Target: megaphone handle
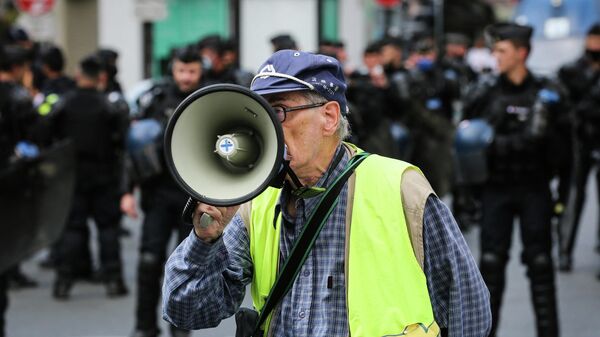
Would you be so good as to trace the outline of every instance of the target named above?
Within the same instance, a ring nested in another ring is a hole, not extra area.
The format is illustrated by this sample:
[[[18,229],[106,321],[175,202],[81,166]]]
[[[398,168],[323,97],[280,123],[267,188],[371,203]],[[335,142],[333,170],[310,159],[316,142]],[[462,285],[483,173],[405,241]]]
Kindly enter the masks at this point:
[[[189,225],[193,225],[193,218],[195,209],[198,201],[191,197],[190,197],[186,203],[182,215],[182,219],[184,223]],[[209,214],[203,213],[200,219],[200,228],[206,228],[212,223],[213,219]]]
[[[193,217],[195,209],[197,205],[198,201],[191,197],[190,197],[186,203],[182,215],[182,222],[187,225],[193,226]]]

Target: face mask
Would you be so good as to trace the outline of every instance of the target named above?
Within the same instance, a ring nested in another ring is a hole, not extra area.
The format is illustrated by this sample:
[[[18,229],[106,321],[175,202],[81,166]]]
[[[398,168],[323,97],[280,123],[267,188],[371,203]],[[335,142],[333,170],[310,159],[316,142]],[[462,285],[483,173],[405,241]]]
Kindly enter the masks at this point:
[[[600,62],[600,50],[586,50],[586,54],[589,59],[594,62]]]
[[[433,69],[434,63],[432,60],[426,59],[419,59],[421,60],[417,61],[416,65],[418,69],[424,72],[427,72]]]
[[[203,70],[208,71],[212,68],[212,62],[210,58],[205,56],[203,56],[202,59],[202,66]]]

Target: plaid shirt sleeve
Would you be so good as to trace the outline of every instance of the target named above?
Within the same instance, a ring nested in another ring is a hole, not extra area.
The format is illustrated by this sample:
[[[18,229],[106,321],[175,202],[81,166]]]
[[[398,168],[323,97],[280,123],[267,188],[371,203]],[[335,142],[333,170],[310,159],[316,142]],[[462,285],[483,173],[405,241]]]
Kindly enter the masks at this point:
[[[197,329],[215,327],[224,319],[233,315],[239,308],[244,298],[246,286],[252,281],[252,265],[249,249],[249,238],[242,219],[237,214],[232,221],[226,228],[221,238],[212,244],[205,243],[198,238],[192,230],[189,235],[175,250],[169,258],[165,267],[165,277],[163,285],[163,319],[178,327],[193,330]]]
[[[448,328],[448,337],[487,337],[491,326],[491,315],[489,297],[489,292],[482,278],[475,261],[449,209],[437,197],[432,195],[428,199],[425,207],[423,224],[424,248],[424,271],[427,277],[427,282],[434,315],[441,328]]]

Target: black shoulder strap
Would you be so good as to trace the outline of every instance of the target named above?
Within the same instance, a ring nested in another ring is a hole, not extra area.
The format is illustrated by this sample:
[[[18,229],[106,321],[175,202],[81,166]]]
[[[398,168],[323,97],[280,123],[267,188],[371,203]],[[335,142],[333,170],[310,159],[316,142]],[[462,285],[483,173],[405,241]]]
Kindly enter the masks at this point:
[[[371,154],[363,152],[352,157],[349,161],[346,168],[336,179],[325,192],[315,210],[311,215],[299,238],[292,249],[281,270],[260,313],[259,318],[253,332],[252,337],[260,330],[260,327],[277,304],[287,293],[290,289],[320,232],[329,216],[337,204],[339,194],[347,180],[354,171],[356,167]]]

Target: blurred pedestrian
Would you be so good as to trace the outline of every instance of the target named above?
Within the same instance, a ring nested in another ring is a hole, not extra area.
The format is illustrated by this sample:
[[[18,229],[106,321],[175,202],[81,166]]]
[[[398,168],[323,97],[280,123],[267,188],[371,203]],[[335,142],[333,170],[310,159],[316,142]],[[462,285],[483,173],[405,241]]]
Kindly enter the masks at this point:
[[[162,150],[162,132],[175,109],[189,94],[200,88],[203,82],[203,71],[200,55],[193,46],[177,50],[172,59],[172,73],[173,81],[152,89],[141,97],[141,103],[139,120],[132,122],[131,128],[139,128],[151,121],[158,125],[159,130],[156,137],[150,140],[152,153],[145,152],[150,158],[145,157],[139,160],[135,153],[129,153],[134,171],[132,175],[134,184],[139,186],[141,191],[141,207],[144,213],[137,273],[137,283],[135,318],[135,330],[131,337],[157,337],[160,333],[157,318],[157,309],[160,298],[162,275],[168,247],[173,231],[175,231],[178,243],[188,234],[191,228],[182,223],[181,213],[187,201],[187,195],[179,189],[166,167]],[[132,187],[129,193],[125,194],[121,200],[121,209],[132,218],[139,216]],[[171,326],[170,331],[173,337],[189,336],[189,332]],[[149,167],[146,162],[157,162],[157,166]]]
[[[480,270],[490,291],[493,322],[491,337],[495,336],[498,325],[502,297],[504,290],[506,265],[508,261],[515,216],[519,219],[520,230],[523,249],[521,260],[527,267],[538,337],[559,336],[559,321],[556,298],[554,267],[552,258],[551,217],[554,202],[550,190],[550,181],[557,173],[559,161],[565,160],[560,151],[569,150],[560,147],[562,122],[567,110],[559,86],[548,80],[533,75],[526,65],[530,50],[531,27],[504,23],[490,26],[486,29],[493,44],[493,54],[497,58],[500,75],[494,84],[485,83],[476,89],[465,106],[466,118],[481,118],[487,121],[494,130],[494,138],[488,149],[488,178],[482,189],[482,209]]]

